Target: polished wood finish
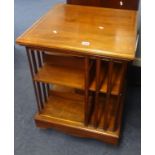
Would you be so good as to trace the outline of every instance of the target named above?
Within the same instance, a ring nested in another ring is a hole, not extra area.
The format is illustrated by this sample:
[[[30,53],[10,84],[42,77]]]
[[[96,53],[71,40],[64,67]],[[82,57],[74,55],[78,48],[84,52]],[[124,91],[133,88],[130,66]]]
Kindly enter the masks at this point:
[[[35,121],[37,126],[43,128],[51,128],[51,127],[76,136],[86,137],[93,138],[107,142],[114,144],[118,143],[119,132],[120,134],[120,128],[112,132],[108,130],[103,132],[102,128],[103,124],[103,119],[100,123],[98,129],[94,129],[93,124],[90,119],[89,125],[87,126],[86,127],[83,123],[84,119],[84,104],[83,99],[84,101],[84,95],[76,93],[75,89],[71,89],[66,87],[62,87],[54,86],[52,91],[50,92],[50,96],[48,100],[48,105],[47,103],[45,107],[41,112],[41,114],[35,116]],[[103,96],[102,96],[101,100],[100,104],[101,103],[105,100]],[[109,127],[109,128],[114,124],[111,120]],[[112,102],[113,101],[115,99],[111,98]],[[115,116],[110,116],[113,117]]]
[[[69,4],[82,5],[96,6],[101,7],[112,8],[121,9],[125,9],[138,10],[139,0],[67,0],[68,5]]]
[[[48,55],[48,57],[45,53],[44,58],[45,65],[44,63],[44,65],[39,71],[34,78],[37,81],[48,83],[56,84],[65,86],[69,86],[75,88],[84,89],[84,78],[85,74],[84,63],[84,58],[68,57],[64,56]]]
[[[33,50],[29,49],[32,56],[33,64],[39,64],[39,68],[35,68],[33,78],[35,83],[52,84],[52,88],[49,92],[49,96],[46,97],[45,91],[43,88],[43,93],[46,98],[42,106],[43,99],[39,103],[41,106],[39,113],[35,116],[36,126],[44,128],[48,128],[52,127],[77,136],[90,137],[107,142],[113,143],[117,144],[120,135],[121,117],[123,117],[119,114],[123,112],[120,109],[122,105],[122,92],[123,85],[122,85],[125,74],[127,62],[125,61],[116,61],[108,58],[103,59],[99,58],[95,59],[88,56],[87,57],[71,55],[52,54],[49,52],[43,52],[43,64],[40,64],[40,52],[38,55],[38,50]],[[41,95],[38,86],[36,94],[39,98]],[[88,132],[84,136],[81,132]],[[50,66],[48,70],[46,66]],[[61,127],[65,125],[65,129]],[[111,90],[118,90],[116,92]],[[93,99],[95,95],[95,101]]]
[[[85,84],[84,77],[85,73],[84,64],[85,59],[83,57],[79,57],[62,55],[54,55],[44,54],[44,63],[45,63],[43,68],[41,68],[35,76],[34,79],[35,80],[39,82],[49,83],[56,84],[60,85],[67,86],[84,90],[85,88]],[[120,64],[116,63],[115,67],[114,65],[113,78],[113,82],[111,94],[116,95],[119,93],[119,87],[121,79],[121,67],[117,66]],[[100,67],[102,67],[100,75],[101,82],[100,83],[100,89],[99,91],[103,93],[106,93],[107,89],[108,77],[106,74],[107,72],[107,68],[105,63]],[[89,85],[89,89],[92,91],[96,91],[96,78],[92,79],[90,79]],[[89,68],[89,70],[93,70],[93,63],[90,63]],[[92,74],[91,78],[93,76]]]
[[[32,80],[35,74],[33,70],[33,63],[31,57],[31,50],[30,52],[29,48],[26,48],[27,55],[29,63],[31,74],[32,78]],[[39,114],[41,111],[41,107],[39,101],[39,96],[37,92],[36,82],[34,80],[33,83],[34,89],[36,96],[37,106]]]
[[[113,63],[112,59],[109,63],[108,68],[108,80],[107,89],[106,98],[105,105],[104,116],[104,120],[103,129],[106,130],[107,128],[108,119],[109,105],[111,103],[110,100],[112,85],[112,79],[113,67]]]
[[[51,50],[57,49],[60,50],[65,50],[65,53],[71,53],[69,52],[77,53],[81,55],[90,55],[116,58],[121,59],[133,60],[135,56],[136,49],[137,23],[137,12],[135,11],[124,10],[103,8],[96,7],[92,7],[73,5],[59,4],[53,8],[43,17],[38,21],[29,29],[25,33],[19,37],[16,41],[19,44],[36,48],[43,48]]]
[[[87,56],[85,59],[85,109],[84,107],[85,115],[85,121],[84,122],[87,127],[88,124],[90,112],[89,114],[89,59]]]
[[[22,35],[17,39],[17,43],[26,47],[37,103],[38,111],[35,117],[36,126],[42,128],[54,128],[73,135],[81,137],[93,138],[114,144],[118,143],[120,135],[124,94],[125,92],[125,79],[128,62],[134,59],[135,55],[136,39],[136,28],[137,12],[134,11],[83,6],[61,4],[57,5]],[[96,2],[92,0],[91,2]]]
[[[96,64],[96,87],[95,102],[95,107],[94,122],[94,127],[97,128],[98,124],[98,117],[99,113],[98,115],[99,107],[99,99],[100,87],[101,83],[100,72],[101,62],[100,58],[98,58]]]

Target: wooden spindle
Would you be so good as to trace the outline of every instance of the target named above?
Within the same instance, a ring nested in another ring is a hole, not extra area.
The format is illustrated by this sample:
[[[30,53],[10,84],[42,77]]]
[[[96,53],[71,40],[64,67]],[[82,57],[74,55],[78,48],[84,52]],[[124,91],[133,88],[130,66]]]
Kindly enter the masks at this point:
[[[47,85],[48,95],[50,90],[50,85],[48,83]]]
[[[44,95],[46,99],[46,103],[47,101],[47,99],[49,95],[50,88],[50,84],[46,83],[47,84],[44,84],[43,88],[44,86]],[[42,63],[44,63],[44,61],[43,57],[45,54],[44,50],[42,53]]]
[[[47,96],[46,89],[46,85],[47,84],[43,83],[43,89],[44,99],[46,103],[47,101]]]
[[[43,67],[42,66],[41,53],[42,52],[38,51],[37,52],[38,63],[39,67]]]
[[[32,64],[34,72],[34,74],[36,74],[38,70],[37,68],[37,64],[35,56],[35,51],[31,50]]]
[[[30,53],[29,48],[26,47],[26,50],[29,63],[31,73],[32,81],[34,76],[32,61],[31,60],[31,51]],[[37,92],[37,88],[35,83],[33,80],[33,84],[36,97],[37,104],[38,112],[40,113],[41,112],[41,108],[39,100],[39,96]]]
[[[46,88],[46,84],[44,83],[40,83],[41,85],[43,94],[44,102],[47,102],[47,97]],[[39,67],[42,67],[43,65],[42,56],[42,52],[38,51],[37,50],[37,54]]]
[[[38,70],[37,63],[34,51],[31,52],[32,58],[32,63],[34,70],[35,74],[37,74]],[[44,107],[43,104],[43,100],[41,90],[40,82],[36,82],[36,84],[39,96],[40,104],[42,108]]]

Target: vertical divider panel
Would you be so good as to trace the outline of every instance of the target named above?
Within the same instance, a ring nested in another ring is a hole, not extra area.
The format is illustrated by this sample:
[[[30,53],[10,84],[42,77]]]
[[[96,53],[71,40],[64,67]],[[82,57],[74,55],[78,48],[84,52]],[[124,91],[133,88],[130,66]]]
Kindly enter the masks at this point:
[[[33,79],[34,75],[35,75],[34,66],[33,65],[31,52],[29,48],[27,47],[26,46],[26,50],[29,63],[31,74],[31,75],[33,82],[34,89],[36,97],[37,103],[38,112],[40,113],[41,112],[41,108],[39,96],[37,88],[36,83]]]
[[[85,114],[84,117],[84,122],[85,126],[87,126],[89,121],[89,58],[87,55],[85,58],[85,95],[84,110]]]
[[[101,62],[100,58],[97,58],[96,63],[96,86],[95,101],[95,108],[94,119],[94,123],[93,123],[95,128],[97,128],[99,119],[98,117],[99,109],[99,99],[100,85],[100,76]]]
[[[104,120],[103,129],[106,130],[107,130],[108,124],[108,120],[109,108],[110,100],[112,85],[112,77],[113,69],[114,63],[113,65],[113,60],[110,60],[108,66],[108,79],[107,88],[106,99],[105,103],[104,116]]]
[[[120,82],[119,91],[119,95],[117,97],[116,106],[115,104],[115,109],[114,114],[115,112],[115,116],[113,130],[114,132],[117,128],[118,122],[117,124],[118,120],[117,122],[118,118],[119,112],[121,101],[123,89],[125,81],[125,77],[127,69],[127,62],[122,62],[121,78]]]

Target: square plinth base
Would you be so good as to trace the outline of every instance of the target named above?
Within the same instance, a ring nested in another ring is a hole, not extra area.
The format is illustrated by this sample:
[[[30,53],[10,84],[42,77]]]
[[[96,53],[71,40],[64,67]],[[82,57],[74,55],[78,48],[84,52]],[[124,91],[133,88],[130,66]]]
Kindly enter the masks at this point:
[[[35,122],[37,127],[46,129],[47,128],[52,128],[63,132],[71,135],[80,137],[85,138],[91,138],[103,141],[104,142],[112,144],[118,144],[118,143],[120,136],[120,129],[118,132],[118,130],[114,132],[101,130],[102,129],[96,129],[91,126],[87,126],[87,127],[79,123],[80,124],[75,124],[71,122],[66,122],[62,120],[60,121],[59,119],[59,121],[55,118],[50,117],[39,114],[36,114],[35,118]]]

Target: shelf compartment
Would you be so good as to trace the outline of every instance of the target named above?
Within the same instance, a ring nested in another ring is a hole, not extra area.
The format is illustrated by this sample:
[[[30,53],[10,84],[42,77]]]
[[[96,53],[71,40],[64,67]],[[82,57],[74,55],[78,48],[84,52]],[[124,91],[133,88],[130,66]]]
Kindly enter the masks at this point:
[[[118,95],[119,93],[119,89],[121,82],[121,78],[123,75],[122,69],[122,65],[119,63],[114,63],[112,78],[112,85],[111,94],[114,95]],[[100,92],[103,93],[107,93],[108,76],[108,64],[106,62],[102,62],[101,67],[100,74],[100,78],[102,82],[101,81]],[[96,77],[95,77],[90,87],[90,90],[95,91],[96,87]]]
[[[37,127],[42,128],[53,128],[64,132],[75,136],[90,138],[94,138],[102,141],[114,144],[118,143],[119,138],[120,134],[120,122],[118,128],[114,131],[110,130],[112,129],[114,123],[113,119],[114,115],[112,114],[110,117],[110,121],[108,130],[103,130],[103,123],[105,122],[101,118],[98,128],[94,128],[92,123],[93,119],[93,112],[88,126],[85,126],[83,121],[84,117],[83,104],[84,106],[83,100],[83,96],[80,92],[76,94],[76,90],[68,88],[68,91],[65,87],[64,89],[60,88],[55,88],[60,91],[59,92],[53,91],[50,92],[50,96],[48,100],[47,104],[40,114],[36,114],[35,117],[35,122]],[[105,98],[104,94],[101,94],[100,103],[100,108],[102,108]],[[121,120],[122,115],[119,115],[119,120]],[[120,110],[120,114],[122,110],[123,109],[121,107]],[[112,98],[112,101],[114,101],[114,98]],[[71,94],[73,93],[74,95]],[[102,115],[103,117],[103,112]],[[121,106],[122,107],[122,103]]]
[[[75,89],[68,87],[64,87],[56,85],[53,85],[51,91],[50,89],[49,96],[47,102],[41,112],[41,115],[50,118],[52,118],[58,121],[63,121],[67,123],[71,123],[84,125],[84,92],[77,89]],[[111,131],[114,125],[114,118],[116,117],[114,111],[116,99],[118,97],[114,96],[111,96],[110,101],[108,104],[109,105],[108,110],[109,111],[108,118],[109,121],[107,131]],[[104,119],[104,107],[106,95],[104,94],[100,94],[99,101],[99,109],[100,109],[99,113],[100,113],[98,129],[101,130],[103,130]],[[92,127],[93,127],[94,114],[94,111],[93,111],[89,122],[89,126]],[[90,95],[89,100],[91,103],[92,97]]]
[[[43,58],[44,63],[42,67],[38,69],[38,73],[34,76],[34,80],[37,81],[47,83],[56,84],[84,90],[85,86],[84,81],[85,77],[84,58],[80,57],[69,56],[61,55],[53,55],[45,54],[44,53]],[[122,74],[122,69],[120,64],[115,62],[114,66],[113,73],[113,82],[111,94],[116,95],[120,94],[119,93],[119,87],[121,82],[120,82]],[[108,76],[107,75],[107,64],[103,61],[102,64],[100,74],[102,81],[100,92],[105,93],[106,93],[107,89]],[[89,90],[94,91],[96,91],[96,79],[94,71],[92,71],[90,79],[90,84]],[[95,69],[93,69],[94,61],[90,60],[89,71]]]
[[[84,58],[82,57],[66,56],[58,55],[54,55],[44,54],[43,57],[44,64],[43,65],[40,69],[39,67],[38,73],[34,76],[34,80],[41,82],[47,83],[56,84],[64,86],[72,87],[73,88],[84,89],[85,83],[84,78],[85,80],[85,73],[84,62]],[[92,67],[93,63],[90,63],[90,67],[89,70]]]
[[[119,108],[117,110],[119,111],[116,111],[117,97],[118,96],[111,96],[108,104],[108,114],[107,118],[108,126],[106,130],[105,131],[119,133],[120,132],[121,118],[122,116],[119,115],[121,114],[123,107],[123,95],[120,99],[120,102],[117,104],[119,104]],[[104,132],[103,128],[104,124],[104,112],[106,100],[106,95],[104,94],[100,94],[99,97],[99,110],[98,114],[99,118],[98,124],[96,129],[101,130],[103,130]],[[95,119],[94,117],[95,115],[94,116],[95,113],[95,109],[92,113],[90,123],[92,126]],[[118,121],[117,126],[115,129],[115,124],[116,122],[114,121]]]
[[[65,87],[62,87],[54,85],[52,88],[49,93],[49,97],[46,104],[45,105],[41,112],[41,115],[47,117],[56,119],[58,121],[70,122],[77,124],[83,124],[84,120],[84,95],[81,93],[80,93],[74,89],[69,88]]]

